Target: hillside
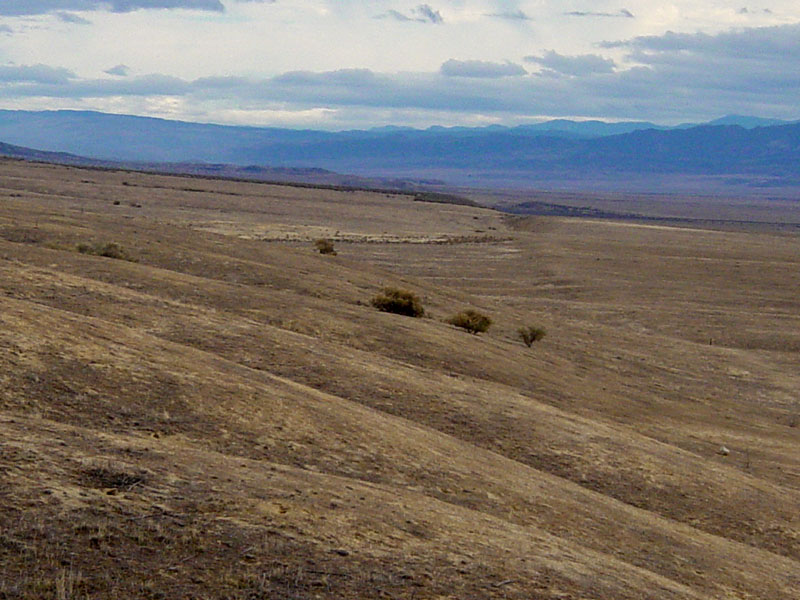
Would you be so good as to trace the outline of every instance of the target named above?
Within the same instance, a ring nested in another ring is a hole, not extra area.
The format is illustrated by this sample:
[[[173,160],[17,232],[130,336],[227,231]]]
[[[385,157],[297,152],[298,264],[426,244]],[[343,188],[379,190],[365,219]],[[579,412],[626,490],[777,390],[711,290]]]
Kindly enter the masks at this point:
[[[0,598],[280,598],[755,599],[800,598],[800,275],[800,236],[754,231],[721,231],[551,217],[515,217],[476,207],[416,202],[405,196],[93,170],[4,160],[0,164]],[[369,300],[387,284],[407,288],[422,296],[427,315],[419,320],[376,311]],[[486,334],[471,335],[444,322],[465,306],[491,314],[495,323]],[[515,337],[518,326],[544,325],[548,335],[529,349]],[[324,236],[334,240],[338,256],[320,256],[311,242]],[[116,243],[118,259],[76,251]]]
[[[313,186],[379,190],[405,190],[409,191],[440,186],[441,182],[433,180],[419,180],[396,178],[361,177],[333,172],[325,169],[257,166],[239,166],[228,164],[194,163],[190,162],[152,162],[107,160],[60,152],[55,152],[4,143],[0,142],[0,157],[22,160],[101,169],[135,171],[154,173],[176,174],[201,178],[216,178],[277,183],[286,183]]]

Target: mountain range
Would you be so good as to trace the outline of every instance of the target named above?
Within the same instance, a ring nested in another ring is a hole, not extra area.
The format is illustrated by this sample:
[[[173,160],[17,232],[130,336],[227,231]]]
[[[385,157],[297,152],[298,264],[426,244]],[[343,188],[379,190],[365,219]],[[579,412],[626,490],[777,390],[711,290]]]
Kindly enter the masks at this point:
[[[0,141],[45,151],[73,154],[102,161],[149,163],[230,164],[235,171],[245,167],[289,169],[323,169],[360,177],[440,180],[453,185],[525,187],[557,187],[559,182],[588,186],[598,184],[624,189],[636,184],[661,188],[668,181],[684,183],[689,180],[754,189],[793,188],[800,185],[800,123],[731,115],[702,125],[685,124],[669,128],[646,122],[554,121],[514,127],[433,127],[423,130],[399,127],[337,132],[217,125],[83,111],[0,111]]]

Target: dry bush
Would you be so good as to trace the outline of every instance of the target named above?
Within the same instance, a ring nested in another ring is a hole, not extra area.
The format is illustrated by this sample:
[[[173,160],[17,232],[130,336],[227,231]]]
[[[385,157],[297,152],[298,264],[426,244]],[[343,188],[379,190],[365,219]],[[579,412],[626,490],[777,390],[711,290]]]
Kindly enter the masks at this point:
[[[545,328],[534,326],[526,326],[518,328],[518,337],[529,347],[531,347],[533,343],[542,339],[546,334]]]
[[[337,253],[335,250],[333,242],[329,239],[322,238],[315,240],[314,244],[320,254],[337,255]]]
[[[447,322],[453,325],[464,329],[470,333],[475,334],[485,332],[492,325],[492,320],[489,316],[472,309],[467,309],[451,317]]]
[[[83,475],[86,481],[94,487],[106,489],[124,489],[129,490],[145,482],[145,473],[137,472],[126,466],[121,465],[103,464],[99,464],[87,468],[83,471]]]
[[[138,260],[131,256],[124,247],[114,242],[110,242],[104,244],[100,243],[92,244],[82,243],[77,245],[77,250],[79,253],[105,257],[133,262],[138,262]]]
[[[404,290],[399,288],[387,287],[379,294],[371,300],[371,305],[381,311],[412,317],[422,317],[424,314],[424,309],[418,296],[408,290]]]

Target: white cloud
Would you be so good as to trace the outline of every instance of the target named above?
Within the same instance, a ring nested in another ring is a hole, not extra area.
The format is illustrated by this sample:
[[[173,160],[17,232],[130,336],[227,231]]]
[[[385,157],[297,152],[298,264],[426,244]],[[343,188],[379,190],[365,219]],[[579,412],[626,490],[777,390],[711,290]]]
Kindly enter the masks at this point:
[[[120,64],[115,66],[104,71],[107,75],[108,74],[121,77],[127,77],[130,73],[130,68],[124,64]]]
[[[520,9],[514,10],[506,10],[490,13],[485,14],[489,17],[505,19],[515,21],[528,21],[534,19],[526,13]]]
[[[395,9],[389,9],[384,13],[377,15],[377,19],[388,18],[403,22],[414,22],[425,23],[442,24],[444,20],[439,10],[433,9],[429,4],[421,4],[405,13]]]
[[[38,64],[36,65],[24,66],[10,65],[0,66],[0,83],[6,84],[11,83],[15,84],[20,82],[53,85],[63,85],[75,79],[76,75],[67,69]]]
[[[421,4],[413,10],[413,14],[417,15],[420,19],[428,21],[432,23],[439,24],[443,23],[444,19],[439,11],[434,9],[429,4]]]
[[[90,25],[92,22],[76,14],[68,12],[57,12],[55,14],[58,19],[63,22],[66,23],[82,25]]]
[[[538,64],[554,74],[560,74],[572,76],[584,76],[596,73],[609,73],[614,71],[615,65],[614,60],[595,54],[591,54],[576,56],[565,56],[551,50],[540,56],[531,55],[524,58],[525,61]]]
[[[262,124],[269,114],[281,115],[281,122],[318,115],[323,126],[355,122],[371,125],[415,123],[438,118],[442,123],[520,122],[543,116],[649,119],[671,122],[716,117],[731,111],[796,119],[797,73],[800,7],[791,0],[776,0],[767,8],[720,0],[710,5],[678,0],[666,4],[643,0],[627,11],[611,0],[575,0],[567,4],[553,0],[435,0],[378,0],[368,3],[347,0],[17,0],[0,1],[0,59],[7,65],[0,70],[0,106],[17,106],[25,99],[33,106],[114,107],[115,112],[157,110],[179,115],[244,121],[249,113]]]
[[[220,0],[5,0],[0,3],[0,15],[14,16],[43,14],[64,11],[93,11],[106,10],[119,13],[130,12],[142,9],[172,9],[179,8],[212,11],[223,11],[224,7]]]
[[[509,62],[501,63],[497,63],[486,61],[473,60],[463,61],[451,59],[442,64],[439,72],[443,75],[449,77],[486,78],[490,79],[514,76],[522,76],[527,74],[526,70],[520,65]]]
[[[635,18],[635,15],[627,9],[624,8],[617,11],[611,12],[583,11],[573,11],[565,12],[565,15],[573,17],[590,17],[613,18]]]

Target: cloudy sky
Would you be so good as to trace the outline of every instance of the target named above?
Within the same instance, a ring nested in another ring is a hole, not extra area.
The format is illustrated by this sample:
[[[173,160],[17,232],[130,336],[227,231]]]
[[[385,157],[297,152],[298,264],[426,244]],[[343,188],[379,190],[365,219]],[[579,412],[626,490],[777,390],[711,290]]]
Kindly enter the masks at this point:
[[[713,119],[729,113],[800,119],[800,4],[795,0],[734,1],[574,0],[381,0],[366,2],[343,0],[0,0],[0,109],[87,109],[207,122],[335,129],[389,125],[456,125],[517,124],[555,117],[648,120],[666,124]]]

